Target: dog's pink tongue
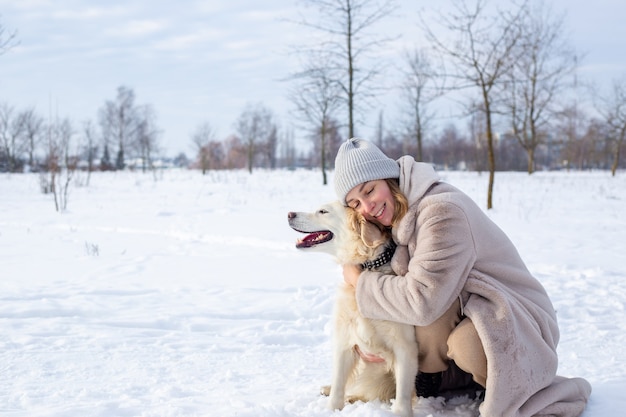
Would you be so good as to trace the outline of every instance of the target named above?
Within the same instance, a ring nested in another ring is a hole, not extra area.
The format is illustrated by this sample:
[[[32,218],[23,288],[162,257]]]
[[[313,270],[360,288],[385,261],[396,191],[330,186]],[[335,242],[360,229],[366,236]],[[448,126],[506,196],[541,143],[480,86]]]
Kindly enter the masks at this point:
[[[385,362],[385,361],[382,357],[369,353],[364,352],[360,349],[358,345],[355,345],[355,348],[360,357],[366,362],[378,363]]]

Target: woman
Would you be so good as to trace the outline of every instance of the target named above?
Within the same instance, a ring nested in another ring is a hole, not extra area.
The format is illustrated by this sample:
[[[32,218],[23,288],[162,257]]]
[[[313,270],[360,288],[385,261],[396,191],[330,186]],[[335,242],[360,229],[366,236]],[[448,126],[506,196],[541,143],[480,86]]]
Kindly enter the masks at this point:
[[[420,352],[420,373],[418,379],[418,394],[424,380],[439,385],[442,376],[448,388],[467,384],[462,375],[469,375],[486,390],[480,409],[482,417],[535,416],[579,416],[583,411],[591,391],[590,383],[580,378],[570,379],[556,376],[558,361],[556,350],[559,336],[555,310],[544,288],[529,272],[511,241],[466,194],[440,180],[432,167],[407,155],[394,162],[370,142],[354,138],[341,145],[335,161],[335,190],[340,201],[362,214],[367,220],[390,229],[398,246],[392,260],[392,267],[396,275],[385,275],[350,265],[344,266],[344,280],[355,287],[359,309],[365,317],[407,323],[421,327],[417,334]]]

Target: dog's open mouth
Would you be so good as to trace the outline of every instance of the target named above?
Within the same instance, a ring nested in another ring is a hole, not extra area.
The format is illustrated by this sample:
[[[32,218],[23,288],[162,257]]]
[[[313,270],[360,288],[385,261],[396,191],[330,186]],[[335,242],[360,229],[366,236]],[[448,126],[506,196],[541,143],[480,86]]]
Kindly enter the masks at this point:
[[[330,241],[333,237],[333,233],[324,229],[323,231],[318,231],[310,233],[309,232],[305,232],[299,231],[305,233],[309,233],[303,238],[297,240],[296,244],[296,248],[309,248],[314,246],[320,244]]]

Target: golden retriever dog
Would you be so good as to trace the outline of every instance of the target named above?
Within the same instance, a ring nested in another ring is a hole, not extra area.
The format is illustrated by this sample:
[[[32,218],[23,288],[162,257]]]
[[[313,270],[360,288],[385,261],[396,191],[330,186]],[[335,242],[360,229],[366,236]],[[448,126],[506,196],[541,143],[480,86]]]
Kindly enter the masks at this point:
[[[330,387],[322,387],[322,393],[329,396],[329,408],[342,409],[346,402],[379,400],[390,401],[395,398],[392,405],[393,412],[405,417],[413,417],[412,402],[418,368],[418,350],[414,326],[379,320],[366,319],[358,311],[354,288],[342,282],[338,290],[334,314],[334,360]],[[396,247],[389,235],[351,209],[345,207],[338,201],[323,206],[314,212],[288,212],[288,221],[291,228],[307,235],[295,243],[297,248],[304,251],[320,251],[332,255],[339,264],[359,264],[364,268],[392,273],[389,263]]]

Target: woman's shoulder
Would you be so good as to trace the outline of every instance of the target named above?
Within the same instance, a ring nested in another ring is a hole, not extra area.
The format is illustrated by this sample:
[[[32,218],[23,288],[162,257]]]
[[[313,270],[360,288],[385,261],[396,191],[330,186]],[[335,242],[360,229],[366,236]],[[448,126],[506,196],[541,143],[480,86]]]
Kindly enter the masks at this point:
[[[441,219],[448,217],[462,217],[464,218],[476,216],[476,211],[482,212],[477,205],[469,196],[457,188],[450,184],[445,182],[437,182],[430,187],[424,194],[422,198],[410,204],[409,211],[413,211],[418,218],[424,219],[430,217],[435,217]]]
[[[431,204],[440,204],[463,205],[470,199],[469,196],[456,187],[446,182],[440,181],[432,184],[424,194],[421,200],[422,203]]]

